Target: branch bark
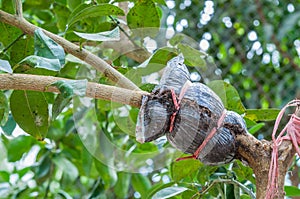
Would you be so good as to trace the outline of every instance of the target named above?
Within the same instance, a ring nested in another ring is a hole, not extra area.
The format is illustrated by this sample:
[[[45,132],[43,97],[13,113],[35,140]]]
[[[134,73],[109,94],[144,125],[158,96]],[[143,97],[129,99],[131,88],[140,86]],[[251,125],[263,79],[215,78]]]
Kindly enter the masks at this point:
[[[140,90],[136,85],[116,70],[103,60],[97,56],[84,49],[80,49],[80,47],[70,42],[65,39],[46,30],[42,29],[44,33],[55,41],[64,48],[65,51],[75,56],[84,61],[92,66],[97,70],[103,73],[107,77],[121,87],[134,90]],[[0,10],[0,21],[16,27],[22,30],[25,34],[33,35],[35,31],[38,27],[30,23],[23,18],[18,16],[15,16]]]
[[[53,83],[60,80],[70,80],[70,79],[48,76],[37,75],[21,74],[0,74],[0,78],[1,82],[0,86],[0,90],[28,90],[44,92],[50,92],[59,93],[59,90],[54,86],[49,86]],[[140,107],[141,103],[141,99],[143,95],[148,95],[148,93],[143,91],[135,91],[118,87],[88,82],[87,87],[86,93],[86,97],[108,100],[115,102],[120,102],[118,103],[127,104],[136,107]]]

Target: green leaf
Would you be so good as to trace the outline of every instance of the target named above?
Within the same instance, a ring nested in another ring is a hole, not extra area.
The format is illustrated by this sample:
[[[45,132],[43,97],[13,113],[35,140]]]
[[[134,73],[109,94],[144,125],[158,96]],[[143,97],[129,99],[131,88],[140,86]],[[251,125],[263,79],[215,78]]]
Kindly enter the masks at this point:
[[[53,158],[53,161],[54,163],[63,173],[70,181],[76,181],[74,180],[78,177],[79,173],[76,166],[70,161],[64,157],[60,156],[57,156]]]
[[[137,67],[137,70],[138,76],[142,76],[151,74],[155,72],[159,71],[164,68],[169,60],[177,55],[176,50],[173,48],[168,47],[164,47],[159,49],[149,58]]]
[[[64,97],[64,95],[62,94],[58,94],[53,104],[52,111],[52,120],[55,120],[56,118],[62,111],[66,106],[70,104],[72,98],[70,97]]]
[[[216,80],[208,83],[207,86],[211,88],[221,99],[226,109],[234,111],[240,114],[245,112],[246,110],[243,104],[237,91],[233,86],[222,80]]]
[[[131,174],[129,173],[122,172],[118,172],[118,180],[114,188],[115,194],[120,198],[127,198],[130,182]]]
[[[58,59],[49,59],[47,58],[34,55],[30,56],[29,56],[22,60],[19,64],[22,65],[27,65],[34,68],[40,68],[49,70],[54,71],[59,71],[61,69],[61,65]]]
[[[8,116],[8,119],[4,126],[1,127],[5,135],[11,136],[16,126],[16,123],[11,114]]]
[[[85,39],[93,41],[119,41],[120,39],[120,32],[119,27],[117,27],[110,31],[101,32],[97,33],[81,33],[74,31],[75,34],[84,39]]]
[[[75,96],[85,96],[86,93],[87,83],[88,82],[85,78],[85,80],[60,80],[56,82],[51,84],[51,86],[56,86],[60,91],[63,96],[63,97],[68,98]]]
[[[198,50],[195,49],[185,44],[180,43],[179,42],[178,47],[183,55],[184,56],[185,64],[189,66],[200,67],[203,71],[207,70],[206,61],[201,57],[206,56],[206,55]]]
[[[175,46],[181,42],[181,41],[187,36],[181,33],[179,33],[175,35],[169,40],[169,43],[173,46]]]
[[[104,182],[105,189],[109,189],[109,188],[114,186],[116,183],[118,178],[116,170],[112,169],[114,168],[109,167],[98,160],[96,159],[94,159],[94,163],[98,172],[100,176]]]
[[[51,38],[44,34],[44,32],[40,29],[36,29],[34,33],[35,47],[34,45],[35,51],[35,55],[46,58],[51,59],[58,59],[61,66],[64,65],[65,61],[65,54],[64,49],[53,40]]]
[[[7,122],[8,118],[9,110],[8,105],[8,101],[6,96],[1,90],[0,92],[0,126],[2,126]]]
[[[19,136],[9,141],[7,148],[7,157],[9,162],[14,162],[19,160],[22,158],[23,154],[29,151],[32,145],[33,140],[32,139],[30,136],[26,136],[22,135],[23,136]]]
[[[257,123],[257,124],[251,127],[248,131],[250,134],[254,134],[258,131],[264,126],[265,126],[265,123]]]
[[[129,11],[127,15],[127,19],[128,25],[131,29],[139,29],[136,33],[137,34],[142,36],[142,38],[146,36],[152,36],[156,35],[158,31],[158,27],[160,27],[160,19],[159,14],[154,2],[151,0],[140,0],[142,1],[137,1],[134,6]],[[155,27],[155,29],[147,29],[147,27],[151,27],[151,28]],[[145,28],[144,29],[140,29],[141,28]]]
[[[294,186],[284,186],[284,190],[286,194],[286,196],[300,196],[300,189]]]
[[[35,179],[40,183],[44,182],[48,178],[51,173],[52,161],[50,157],[49,158],[49,153],[46,153],[40,158],[39,162],[35,167],[34,165],[33,169],[35,173]]]
[[[249,119],[253,121],[270,121],[275,120],[280,111],[279,109],[246,109],[245,111],[245,115],[244,117]]]
[[[135,173],[133,175],[132,173],[131,183],[135,191],[139,192],[141,194],[142,198],[146,198],[145,197],[147,193],[147,189],[148,191],[151,187],[151,183],[147,176],[141,175],[143,174]]]
[[[153,195],[159,191],[165,188],[173,186],[175,183],[173,180],[172,182],[166,183],[161,182],[157,184],[154,184],[148,192],[147,197],[145,198],[149,199],[147,198],[152,198]]]
[[[8,73],[12,73],[13,71],[10,64],[7,60],[1,60],[0,58],[0,71],[3,71]]]
[[[176,161],[171,164],[171,175],[173,180],[175,181],[179,181],[185,177],[186,177],[192,174],[196,171],[199,170],[200,167],[204,165],[200,162],[200,161],[192,159],[186,159],[188,160]]]
[[[109,4],[100,4],[93,6],[84,8],[80,10],[69,18],[68,25],[69,27],[73,25],[76,22],[84,19],[90,17],[96,17],[114,15],[119,15],[123,16],[125,15],[124,11],[120,8],[116,6]],[[77,9],[76,10],[77,12]]]
[[[49,120],[48,105],[46,100],[44,94],[40,92],[30,91],[24,91],[16,90],[12,92],[10,99],[10,106],[12,114],[14,119],[21,128],[26,132],[36,138],[40,140],[44,139],[47,133],[49,125]]]
[[[185,187],[168,187],[159,191],[155,194],[153,195],[152,199],[163,199],[170,198],[179,194],[180,194],[185,191],[189,189]]]

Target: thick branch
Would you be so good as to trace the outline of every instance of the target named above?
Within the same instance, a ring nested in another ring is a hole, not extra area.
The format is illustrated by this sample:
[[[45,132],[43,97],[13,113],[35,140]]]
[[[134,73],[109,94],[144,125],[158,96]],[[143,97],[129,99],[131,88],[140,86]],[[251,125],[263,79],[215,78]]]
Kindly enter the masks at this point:
[[[59,93],[59,90],[54,86],[48,86],[59,80],[70,80],[68,79],[56,77],[36,75],[22,74],[0,74],[0,78],[1,82],[0,86],[0,90],[29,90],[45,92],[52,92]],[[108,85],[99,84],[91,82],[88,82],[87,86],[86,95],[87,97],[108,100],[121,103],[130,105],[136,107],[140,107],[141,99],[143,95],[147,95],[149,93],[142,91],[135,91]]]
[[[66,52],[71,54],[91,65],[106,76],[112,81],[117,83],[118,86],[129,89],[136,90],[140,90],[136,85],[116,70],[103,60],[97,56],[84,49],[80,49],[80,47],[70,42],[65,39],[46,30],[43,30],[46,35],[47,35],[63,47]],[[30,23],[24,19],[20,17],[14,16],[1,10],[0,11],[0,21],[11,25],[21,29],[24,33],[32,35],[34,34],[34,32],[38,27]]]

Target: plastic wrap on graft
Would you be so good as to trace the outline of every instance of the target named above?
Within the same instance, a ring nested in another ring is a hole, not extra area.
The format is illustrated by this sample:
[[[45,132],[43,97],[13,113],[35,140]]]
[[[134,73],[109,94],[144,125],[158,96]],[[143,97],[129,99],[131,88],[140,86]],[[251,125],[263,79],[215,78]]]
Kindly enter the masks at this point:
[[[219,120],[225,108],[220,99],[212,90],[203,84],[199,83],[190,83],[187,88],[182,89],[184,84],[190,80],[188,71],[186,67],[183,63],[184,60],[182,56],[178,56],[169,61],[161,79],[160,83],[142,104],[139,114],[137,129],[137,140],[141,142],[146,142],[151,141],[165,134],[169,142],[176,148],[186,153],[194,154],[199,147],[213,128],[217,128]],[[223,122],[216,131],[216,133],[208,142],[196,158],[205,164],[210,165],[218,165],[230,162],[235,158],[236,149],[235,134],[246,132],[246,127],[244,121],[241,116],[234,112],[226,110]],[[176,111],[170,90],[174,90],[178,98],[179,94],[183,97],[180,102],[180,109]],[[170,116],[175,112],[175,120],[170,133]]]

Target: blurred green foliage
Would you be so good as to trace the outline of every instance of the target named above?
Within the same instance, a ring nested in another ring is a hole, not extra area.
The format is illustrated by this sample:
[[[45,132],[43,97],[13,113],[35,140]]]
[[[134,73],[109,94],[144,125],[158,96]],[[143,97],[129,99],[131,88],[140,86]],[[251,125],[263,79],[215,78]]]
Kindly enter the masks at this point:
[[[300,7],[299,1],[292,2],[272,0],[257,1],[231,0],[232,1],[160,0],[116,1],[100,0],[89,1],[77,0],[23,0],[24,16],[28,21],[42,28],[59,35],[98,55],[145,90],[150,91],[154,88],[161,70],[166,64],[168,60],[180,53],[184,54],[186,64],[190,66],[194,80],[206,83],[220,96],[227,108],[244,115],[251,133],[258,137],[269,136],[273,124],[260,122],[274,120],[279,110],[267,108],[279,108],[292,99],[299,97],[300,38],[297,29],[299,29]],[[249,191],[255,192],[255,178],[251,169],[238,161],[219,167],[206,166],[195,160],[174,161],[182,154],[162,141],[151,143],[141,144],[135,141],[134,133],[138,109],[107,101],[77,98],[70,105],[70,97],[85,88],[79,81],[70,82],[57,82],[56,84],[66,96],[44,93],[21,91],[0,91],[1,152],[0,157],[0,198],[192,198],[250,198]],[[12,72],[49,75],[74,79],[85,79],[99,83],[112,84],[104,77],[82,61],[70,55],[65,55],[61,47],[38,30],[35,36],[23,35],[22,31],[12,26],[0,22],[0,68],[2,72]],[[130,43],[135,49],[124,49],[118,44],[106,45],[105,41],[116,38],[112,30],[120,30],[120,39]],[[14,9],[13,1],[0,0],[0,9],[13,14]],[[36,56],[41,60],[47,59],[56,61],[54,65],[37,67]],[[131,51],[138,53],[148,51],[149,59],[139,59],[126,53]],[[299,195],[299,190],[294,187],[286,187],[285,191],[291,196]],[[105,35],[105,39],[92,40],[95,35]],[[22,132],[18,127],[22,128],[26,133]]]

